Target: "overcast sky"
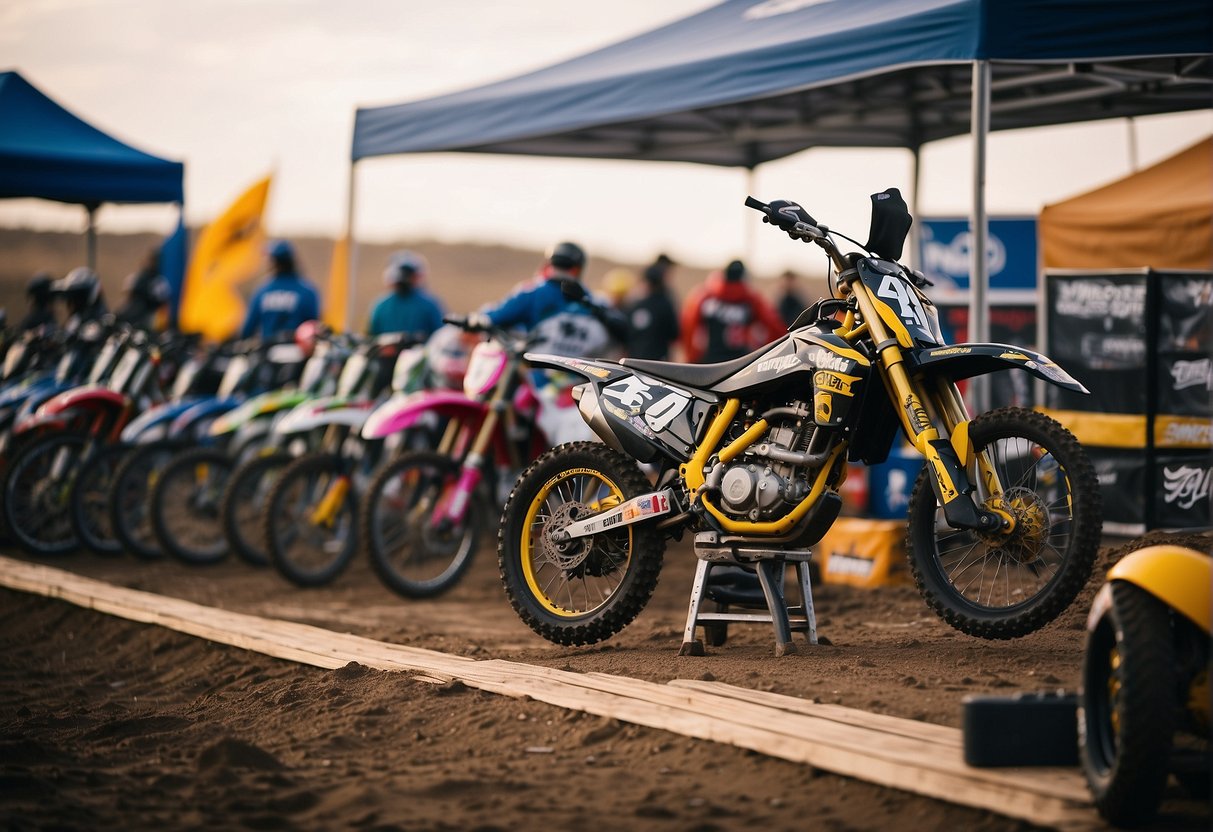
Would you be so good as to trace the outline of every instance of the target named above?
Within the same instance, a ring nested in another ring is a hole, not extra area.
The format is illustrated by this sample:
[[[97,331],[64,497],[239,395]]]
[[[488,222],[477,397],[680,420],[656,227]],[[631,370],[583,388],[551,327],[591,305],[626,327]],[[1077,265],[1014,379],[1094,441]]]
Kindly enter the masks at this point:
[[[413,100],[519,74],[631,36],[712,5],[711,0],[610,0],[604,2],[465,0],[128,0],[0,0],[0,69],[13,68],[69,109],[138,148],[186,163],[186,215],[191,225],[206,222],[260,175],[275,173],[267,224],[273,234],[338,233],[343,225],[354,107]],[[369,160],[359,166],[358,230],[363,239],[479,240],[539,248],[561,237],[619,259],[642,261],[662,249],[689,263],[717,265],[745,251],[747,233],[755,235],[754,264],[761,272],[803,264],[804,250],[762,230],[740,205],[747,187],[745,172],[690,165],[442,154]],[[1129,173],[1129,128],[1124,121],[994,134],[989,144],[988,200],[991,213],[1034,215],[1041,207]],[[892,185],[910,191],[911,159],[907,151],[818,149],[758,169],[754,190],[760,198],[799,198],[816,217],[857,237],[867,232],[868,194]],[[923,213],[964,215],[970,198],[970,139],[962,137],[929,145],[923,152]],[[1137,120],[1135,127],[1140,165],[1149,165],[1213,132],[1213,114],[1207,112]],[[81,229],[80,209],[23,200],[0,202],[0,224]],[[165,208],[107,207],[100,212],[101,229],[169,231],[174,215]]]

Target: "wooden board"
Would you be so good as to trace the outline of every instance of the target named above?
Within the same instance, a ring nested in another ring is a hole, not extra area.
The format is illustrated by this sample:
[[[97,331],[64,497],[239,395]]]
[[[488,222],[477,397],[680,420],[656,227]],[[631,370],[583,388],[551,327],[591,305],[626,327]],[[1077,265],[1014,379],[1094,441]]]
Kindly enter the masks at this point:
[[[1101,828],[1081,775],[1073,769],[973,769],[963,763],[959,730],[712,682],[677,680],[665,685],[601,673],[578,673],[500,660],[476,660],[418,648],[396,645],[293,622],[261,618],[107,584],[54,568],[0,557],[0,586],[59,599],[94,610],[283,659],[330,669],[355,661],[376,669],[406,672],[427,681],[458,680],[473,688],[515,697],[528,697],[551,704],[697,738],[725,743],[862,780],[1061,829]]]

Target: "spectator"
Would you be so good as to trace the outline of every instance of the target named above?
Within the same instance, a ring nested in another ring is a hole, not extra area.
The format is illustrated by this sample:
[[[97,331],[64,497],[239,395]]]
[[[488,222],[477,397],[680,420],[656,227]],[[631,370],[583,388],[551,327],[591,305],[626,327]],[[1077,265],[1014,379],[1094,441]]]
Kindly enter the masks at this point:
[[[780,336],[785,329],[774,309],[765,298],[752,290],[745,282],[746,270],[741,261],[735,259],[722,271],[714,272],[705,284],[697,288],[687,300],[682,313],[682,338],[687,362],[717,363],[740,357]]]
[[[442,325],[443,309],[438,300],[421,288],[421,284],[428,276],[428,266],[423,256],[409,251],[400,251],[393,255],[384,273],[384,282],[390,291],[378,299],[372,308],[369,324],[369,332],[372,337],[388,333],[405,333],[416,336],[418,340],[427,338]]]
[[[133,326],[150,331],[156,324],[156,315],[166,308],[170,298],[170,288],[167,280],[160,273],[158,252],[153,250],[148,253],[139,269],[127,277],[124,283],[125,300],[123,305],[116,313],[118,319]]]
[[[26,286],[26,294],[29,306],[27,313],[20,322],[18,329],[23,332],[49,325],[54,325],[56,321],[53,309],[53,281],[51,275],[46,272],[39,272],[30,279]]]
[[[568,356],[591,357],[602,355],[610,348],[612,336],[620,341],[626,332],[626,323],[620,314],[594,301],[574,301],[566,297],[561,287],[563,281],[572,280],[580,283],[586,260],[585,252],[575,243],[563,242],[550,249],[539,274],[535,280],[525,285],[500,304],[484,313],[493,325],[506,328],[520,327],[536,335],[535,351]]]
[[[797,287],[798,279],[794,272],[787,270],[780,275],[781,285],[781,294],[777,304],[778,313],[783,320],[786,328],[790,328],[799,315],[807,306]]]
[[[270,268],[269,280],[262,285],[253,296],[241,331],[242,339],[256,334],[267,341],[279,336],[292,333],[299,324],[319,317],[319,302],[317,289],[297,272],[294,250],[287,241],[277,241],[270,246],[268,253]]]
[[[674,263],[667,255],[662,254],[644,271],[644,284],[641,290],[642,295],[630,304],[625,311],[630,326],[626,351],[630,357],[653,360],[669,360],[671,347],[679,340],[680,328],[675,302],[668,289],[667,280]]]

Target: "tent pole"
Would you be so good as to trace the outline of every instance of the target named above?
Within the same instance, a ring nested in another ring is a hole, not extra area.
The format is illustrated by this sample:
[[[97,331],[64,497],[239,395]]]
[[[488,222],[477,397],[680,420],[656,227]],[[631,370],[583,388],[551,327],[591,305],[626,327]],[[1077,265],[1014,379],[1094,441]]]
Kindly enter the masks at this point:
[[[87,213],[86,244],[86,261],[87,265],[91,270],[96,271],[96,263],[97,245],[95,217],[98,205],[93,204],[85,205]]]
[[[923,269],[921,254],[921,236],[922,226],[920,192],[921,145],[916,144],[912,149],[913,158],[912,177],[912,194],[910,210],[915,223],[911,227],[911,251],[910,262],[918,269]]]
[[[357,161],[352,159],[350,167],[347,197],[347,209],[345,231],[345,237],[347,244],[347,281],[344,328],[347,333],[352,331],[355,305],[357,298],[357,242],[355,234],[355,216]]]
[[[988,282],[986,250],[987,246],[987,219],[985,198],[987,138],[990,124],[990,106],[991,68],[988,60],[980,60],[973,63],[972,105],[971,126],[974,147],[973,162],[973,200],[970,218],[971,243],[970,250],[970,281],[969,340],[981,343],[989,341],[987,292]],[[990,407],[988,377],[978,376],[970,380],[971,404],[977,413],[985,412]]]
[[[750,212],[747,208],[743,212],[743,258],[747,268],[753,270],[756,244],[756,225],[751,219]],[[754,196],[756,189],[756,166],[746,166],[745,190],[747,195]]]
[[[1136,173],[1139,168],[1139,161],[1137,135],[1135,121],[1134,117],[1128,117],[1127,121],[1128,145],[1129,166],[1132,173]]]

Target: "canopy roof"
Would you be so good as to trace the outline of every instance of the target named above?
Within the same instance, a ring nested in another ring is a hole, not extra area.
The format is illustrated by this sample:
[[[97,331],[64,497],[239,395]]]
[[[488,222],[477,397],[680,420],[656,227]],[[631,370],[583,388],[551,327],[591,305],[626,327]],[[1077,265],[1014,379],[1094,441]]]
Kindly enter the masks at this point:
[[[75,116],[31,85],[15,71],[0,73],[0,198],[33,197],[94,206],[103,203],[183,202],[183,163],[165,160],[136,149],[112,137]]]
[[[993,62],[991,130],[1207,108],[1210,102],[1213,19],[1207,0],[1168,0],[1163,5],[1127,0],[801,0],[729,0],[691,17],[574,59],[498,83],[417,102],[357,110],[351,158],[429,151],[464,151],[605,158],[668,160],[749,167],[814,146],[915,146],[970,130],[971,62],[987,59]]]
[[[1153,166],[1085,194],[1045,207],[1040,214],[1039,229],[1044,266],[1052,268],[1172,268],[1208,270],[1213,267],[1213,136]]]

